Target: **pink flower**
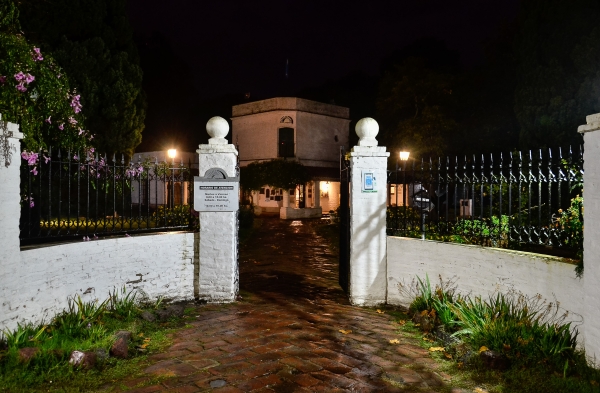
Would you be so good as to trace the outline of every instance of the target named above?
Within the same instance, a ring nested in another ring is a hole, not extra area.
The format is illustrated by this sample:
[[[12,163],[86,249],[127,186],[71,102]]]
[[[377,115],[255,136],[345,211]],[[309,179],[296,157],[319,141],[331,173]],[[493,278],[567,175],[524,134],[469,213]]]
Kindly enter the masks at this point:
[[[22,72],[20,72],[14,75],[15,80],[19,82],[28,84],[34,81],[35,79],[36,78],[32,75],[28,73],[26,74]]]
[[[50,125],[51,123],[51,116],[49,116],[46,120],[45,118],[45,122],[49,123]]]
[[[32,59],[35,61],[39,61],[43,60],[43,58],[40,51],[40,48],[33,48]]]
[[[76,125],[78,123],[77,120],[72,117],[69,117],[68,122],[73,125]]]
[[[71,101],[70,105],[73,109],[75,113],[77,113],[81,112],[82,105],[80,103],[80,95],[73,95],[71,99]]]
[[[29,172],[33,173],[34,177],[35,176],[38,174],[37,167],[34,166],[32,170]]]
[[[44,155],[43,154],[44,161],[45,159],[45,164],[49,163],[47,162],[51,160],[50,157],[48,157]]]
[[[77,154],[74,154],[73,159],[77,161],[78,159],[79,161],[79,158]]]
[[[82,135],[85,131],[80,128],[79,127],[79,131],[78,135]]]
[[[7,77],[5,76],[0,76],[0,84],[2,84],[6,83],[7,79]]]
[[[28,199],[30,209],[31,208],[35,207],[34,206],[33,196],[32,198],[31,195]]]
[[[27,160],[29,166],[33,166],[37,165],[39,155],[40,154],[31,152],[23,151],[21,154],[22,159]]]
[[[63,124],[61,124],[57,127],[61,130],[64,130],[64,122]]]
[[[27,91],[27,88],[21,83],[15,86],[18,91],[23,92]]]

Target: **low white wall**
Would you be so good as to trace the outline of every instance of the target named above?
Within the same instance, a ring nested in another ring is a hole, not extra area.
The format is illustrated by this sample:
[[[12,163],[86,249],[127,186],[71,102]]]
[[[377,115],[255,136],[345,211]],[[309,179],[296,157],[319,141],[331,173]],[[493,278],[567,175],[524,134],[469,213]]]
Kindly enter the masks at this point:
[[[79,294],[86,301],[97,299],[103,301],[114,288],[120,290],[124,285],[129,290],[135,288],[144,292],[153,300],[160,296],[175,300],[186,300],[195,298],[195,276],[198,269],[195,248],[198,242],[198,234],[178,232],[136,236],[85,242],[70,243],[27,249],[11,257],[11,266],[15,267],[10,273],[0,276],[0,293],[2,297],[0,312],[0,329],[14,329],[18,322],[35,322],[47,321],[66,307],[68,297]]]
[[[470,245],[465,245],[396,237],[388,237],[387,243],[388,251],[387,269],[388,291],[388,304],[408,306],[412,300],[397,289],[400,282],[408,287],[417,275],[423,279],[428,275],[432,286],[439,282],[440,274],[444,281],[455,278],[459,293],[485,297],[497,291],[505,293],[512,289],[530,296],[540,295],[551,302],[558,301],[561,308],[573,314],[572,320],[579,321],[584,314],[584,292],[583,279],[576,278],[574,265],[562,262],[560,258],[538,254]]]

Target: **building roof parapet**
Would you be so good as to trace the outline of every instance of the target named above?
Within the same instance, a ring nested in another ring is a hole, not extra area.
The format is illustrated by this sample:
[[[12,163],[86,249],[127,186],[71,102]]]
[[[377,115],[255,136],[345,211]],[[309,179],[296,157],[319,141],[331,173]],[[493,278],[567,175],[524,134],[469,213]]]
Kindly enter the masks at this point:
[[[278,97],[269,99],[232,106],[232,117],[236,117],[279,110],[284,110],[299,111],[335,117],[349,119],[349,108],[295,97]]]

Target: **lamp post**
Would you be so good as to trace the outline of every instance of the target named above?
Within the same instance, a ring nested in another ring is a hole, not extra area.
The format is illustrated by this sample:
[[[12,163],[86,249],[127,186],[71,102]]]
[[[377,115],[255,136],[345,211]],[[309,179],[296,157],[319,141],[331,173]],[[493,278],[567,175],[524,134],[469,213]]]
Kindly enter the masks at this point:
[[[170,198],[170,202],[169,204],[172,209],[174,206],[174,161],[177,152],[176,149],[169,149],[167,152],[168,157],[171,158],[172,162],[171,175],[171,183]]]
[[[409,157],[410,153],[411,152],[405,151],[400,151],[399,156],[400,159],[403,163],[403,167],[402,171],[403,175],[403,188],[402,186],[403,194],[403,198],[404,220],[404,225],[403,231],[404,229],[404,235],[406,235],[406,218],[407,214],[406,203],[406,192],[405,188],[406,182],[406,174],[405,176],[406,168],[406,163]],[[398,207],[398,190],[396,190],[396,204]]]

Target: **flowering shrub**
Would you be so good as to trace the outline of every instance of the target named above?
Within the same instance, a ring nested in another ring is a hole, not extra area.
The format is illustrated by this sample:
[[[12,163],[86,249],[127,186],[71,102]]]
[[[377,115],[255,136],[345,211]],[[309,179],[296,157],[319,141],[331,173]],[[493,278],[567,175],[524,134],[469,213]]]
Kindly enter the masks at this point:
[[[23,143],[25,158],[34,169],[39,158],[36,152],[46,149],[51,145],[60,148],[82,149],[90,145],[93,136],[83,129],[84,120],[78,94],[70,88],[69,81],[53,58],[39,48],[31,45],[21,33],[16,6],[10,0],[1,0],[0,5],[0,112],[5,120],[19,124],[24,135]]]

